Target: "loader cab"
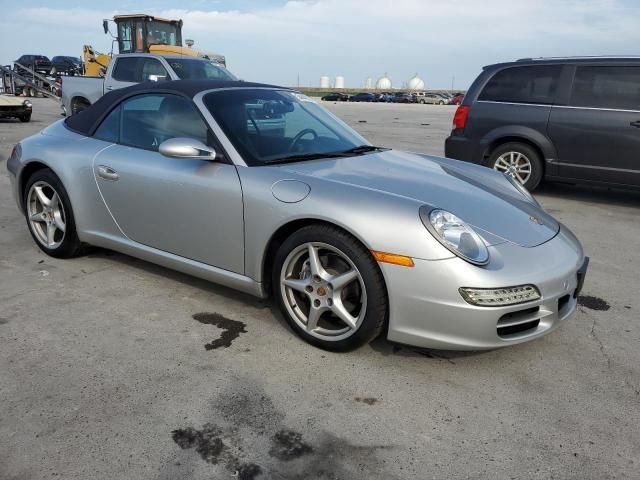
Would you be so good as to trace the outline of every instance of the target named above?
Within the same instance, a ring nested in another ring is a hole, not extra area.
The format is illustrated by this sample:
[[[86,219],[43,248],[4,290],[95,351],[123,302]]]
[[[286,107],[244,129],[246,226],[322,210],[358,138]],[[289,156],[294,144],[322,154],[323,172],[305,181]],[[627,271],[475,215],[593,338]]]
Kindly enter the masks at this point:
[[[117,28],[117,39],[120,54],[133,53],[146,53],[150,52],[150,47],[157,45],[173,47],[182,47],[182,37],[181,32],[182,24],[182,20],[169,20],[147,15],[123,15],[113,17]],[[106,20],[104,23],[105,32],[108,32],[108,25]]]

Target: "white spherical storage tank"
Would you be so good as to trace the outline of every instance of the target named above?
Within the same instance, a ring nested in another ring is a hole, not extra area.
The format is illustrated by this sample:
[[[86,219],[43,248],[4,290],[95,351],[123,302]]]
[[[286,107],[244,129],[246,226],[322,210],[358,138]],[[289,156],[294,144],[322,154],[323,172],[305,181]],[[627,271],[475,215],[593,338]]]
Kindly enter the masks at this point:
[[[371,77],[366,78],[365,87],[367,89],[372,89],[373,87],[373,81]]]
[[[343,76],[336,76],[335,79],[334,88],[339,89],[344,89],[345,87],[345,80]]]
[[[392,83],[390,79],[388,77],[386,73],[385,74],[385,75],[377,80],[376,85],[376,89],[383,90],[387,90],[392,88]]]
[[[330,80],[328,76],[321,76],[320,79],[320,88],[330,88]]]
[[[416,73],[413,78],[410,79],[407,83],[407,88],[411,90],[424,90],[425,86],[425,82],[419,77],[417,73]]]

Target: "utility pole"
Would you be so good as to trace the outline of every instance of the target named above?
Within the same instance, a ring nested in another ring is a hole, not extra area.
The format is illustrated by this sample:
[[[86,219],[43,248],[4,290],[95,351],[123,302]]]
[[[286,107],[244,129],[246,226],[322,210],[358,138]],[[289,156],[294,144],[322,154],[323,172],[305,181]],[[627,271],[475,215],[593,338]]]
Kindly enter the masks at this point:
[[[453,92],[454,89],[455,75],[452,75],[451,86],[451,91]]]

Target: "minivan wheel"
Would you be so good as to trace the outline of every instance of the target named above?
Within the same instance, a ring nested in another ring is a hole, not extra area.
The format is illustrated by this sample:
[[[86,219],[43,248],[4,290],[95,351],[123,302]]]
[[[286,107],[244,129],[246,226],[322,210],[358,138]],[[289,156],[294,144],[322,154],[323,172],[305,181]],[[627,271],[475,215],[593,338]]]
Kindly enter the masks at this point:
[[[530,146],[523,143],[511,142],[498,146],[491,154],[487,165],[496,170],[510,175],[530,191],[534,190],[539,184],[543,176],[543,165],[539,154]]]
[[[379,335],[386,323],[387,305],[387,292],[380,269],[370,253],[359,241],[340,229],[326,225],[311,225],[298,230],[286,239],[276,253],[272,275],[273,291],[280,308],[290,326],[301,338],[319,348],[335,351],[351,350],[367,343]]]

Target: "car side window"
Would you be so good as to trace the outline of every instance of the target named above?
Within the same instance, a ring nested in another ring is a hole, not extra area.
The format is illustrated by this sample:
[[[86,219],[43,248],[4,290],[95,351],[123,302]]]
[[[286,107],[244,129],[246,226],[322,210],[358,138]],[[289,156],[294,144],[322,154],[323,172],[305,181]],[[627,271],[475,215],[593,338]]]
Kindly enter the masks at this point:
[[[497,72],[489,81],[479,95],[478,100],[504,102],[539,104],[553,104],[562,67],[561,65],[540,65],[537,66],[509,67]]]
[[[161,143],[171,138],[182,137],[192,138],[208,144],[208,131],[207,127],[190,100],[180,96],[169,94],[150,94],[148,95],[141,95],[125,100],[122,104],[122,111],[120,135],[120,143],[130,146],[150,150],[157,150]]]
[[[112,76],[115,80],[127,82],[137,82],[136,77],[138,62],[140,57],[122,57],[117,59],[116,60],[116,64],[113,71]]]
[[[576,70],[572,90],[570,105],[581,107],[603,108],[633,110],[640,110],[640,67],[632,66],[579,66]]]
[[[170,80],[169,75],[166,69],[158,59],[142,57],[140,60],[141,66],[140,68],[141,72],[140,81],[148,81],[152,75],[157,76],[156,80],[164,79],[165,80]]]
[[[120,130],[120,118],[121,108],[119,105],[107,115],[94,133],[93,137],[107,142],[118,143]]]

